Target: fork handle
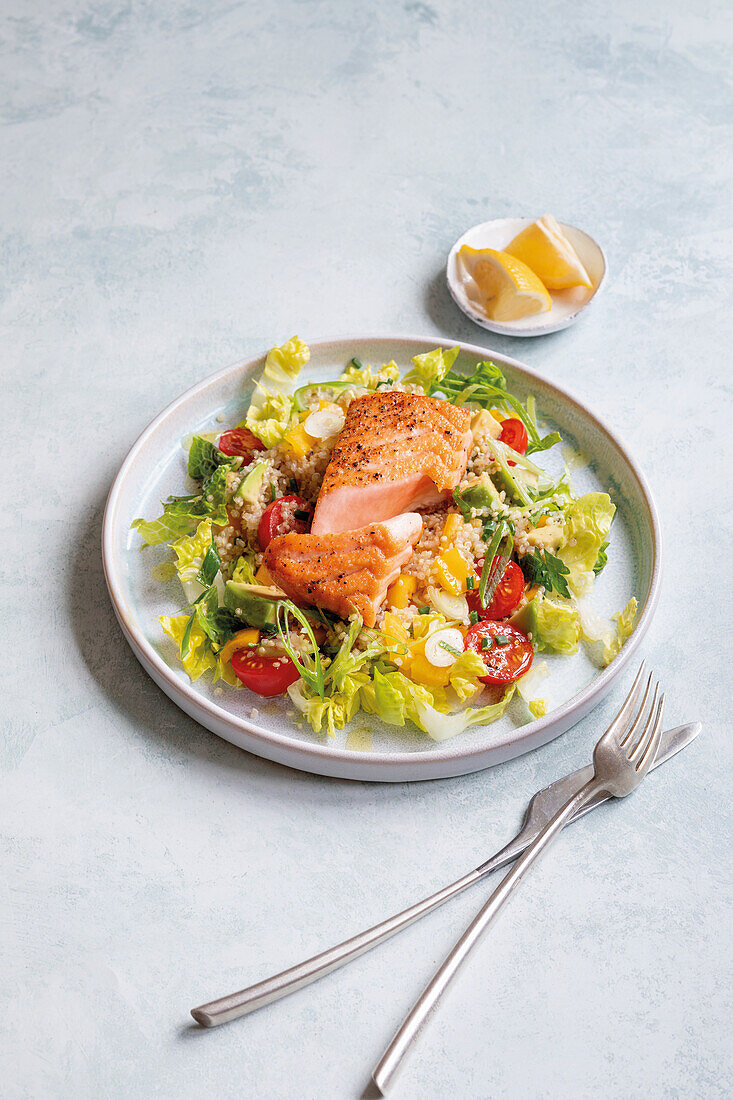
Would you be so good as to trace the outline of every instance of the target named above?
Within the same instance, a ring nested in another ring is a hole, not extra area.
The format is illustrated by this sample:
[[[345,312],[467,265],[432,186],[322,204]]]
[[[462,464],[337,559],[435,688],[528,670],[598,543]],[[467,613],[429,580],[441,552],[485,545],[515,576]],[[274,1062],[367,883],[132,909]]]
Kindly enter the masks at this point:
[[[457,972],[494,919],[512,895],[531,866],[572,818],[602,787],[594,777],[582,787],[563,805],[508,872],[448,955],[418,999],[387,1048],[372,1075],[372,1081],[385,1096],[412,1045],[435,1010],[441,997]]]

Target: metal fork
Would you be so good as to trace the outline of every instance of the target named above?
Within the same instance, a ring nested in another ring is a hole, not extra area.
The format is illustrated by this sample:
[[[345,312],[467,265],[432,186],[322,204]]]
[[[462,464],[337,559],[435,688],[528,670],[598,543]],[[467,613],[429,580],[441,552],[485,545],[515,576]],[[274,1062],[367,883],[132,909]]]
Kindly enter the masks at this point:
[[[647,773],[654,760],[661,738],[664,697],[650,672],[639,704],[645,672],[643,663],[619,713],[594,748],[594,776],[563,805],[507,874],[456,944],[417,1001],[387,1048],[372,1075],[373,1082],[382,1094],[386,1094],[410,1049],[436,1008],[441,997],[457,972],[487,929],[517,888],[531,866],[582,806],[602,792],[617,798],[625,797],[635,789]]]

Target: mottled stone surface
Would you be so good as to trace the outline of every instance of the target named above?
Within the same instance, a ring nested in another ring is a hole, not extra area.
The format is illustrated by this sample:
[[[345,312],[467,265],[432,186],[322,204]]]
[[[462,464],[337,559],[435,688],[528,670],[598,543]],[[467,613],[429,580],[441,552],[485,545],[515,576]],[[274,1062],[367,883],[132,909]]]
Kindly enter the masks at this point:
[[[700,717],[705,735],[626,804],[600,810],[564,836],[462,975],[399,1084],[404,1098],[719,1097],[730,1094],[730,541],[731,152],[731,9],[724,2],[409,2],[146,3],[34,1],[4,6],[0,28],[2,437],[6,445],[2,597],[3,688],[0,1093],[14,1098],[358,1097],[395,1026],[487,891],[483,886],[334,977],[230,1027],[203,1033],[186,1016],[192,1004],[248,983],[366,926],[465,870],[508,839],[532,790],[585,761],[623,686],[588,721],[545,749],[481,775],[419,785],[367,786],[302,775],[248,756],[194,725],[148,680],[123,641],[106,598],[98,550],[104,496],[131,441],[162,406],[203,374],[282,339],[381,331],[466,339],[522,357],[601,411],[642,462],[657,497],[668,543],[662,605],[643,648],[668,689],[670,723]],[[606,247],[611,270],[606,295],[575,328],[522,344],[483,333],[457,312],[442,284],[447,248],[467,226],[491,216],[551,212],[592,232]]]

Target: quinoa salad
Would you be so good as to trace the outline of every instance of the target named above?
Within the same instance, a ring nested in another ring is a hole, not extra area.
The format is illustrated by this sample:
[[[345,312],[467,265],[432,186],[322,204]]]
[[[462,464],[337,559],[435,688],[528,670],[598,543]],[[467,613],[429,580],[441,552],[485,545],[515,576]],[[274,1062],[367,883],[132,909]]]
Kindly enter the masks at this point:
[[[416,356],[406,371],[392,362],[376,366],[352,359],[337,379],[305,384],[300,375],[310,358],[308,346],[297,337],[269,351],[262,374],[239,422],[187,438],[189,484],[165,502],[160,517],[133,521],[144,545],[170,545],[170,575],[177,574],[182,586],[181,604],[159,620],[191,681],[207,675],[227,689],[251,692],[254,716],[257,698],[288,694],[290,708],[320,736],[335,736],[360,710],[441,741],[500,718],[515,697],[527,721],[546,715],[542,684],[549,671],[543,653],[574,655],[582,645],[598,666],[609,664],[632,632],[638,604],[634,598],[609,621],[594,613],[588,599],[608,559],[615,506],[607,493],[574,494],[567,465],[561,476],[550,476],[542,467],[542,454],[562,442],[558,431],[542,434],[533,397],[523,403],[509,390],[501,369],[491,361],[477,362],[469,373],[454,368],[458,347]],[[378,407],[394,427],[379,439],[358,441],[363,416]],[[347,437],[371,472],[384,449],[384,469],[372,473],[368,490],[345,461]]]

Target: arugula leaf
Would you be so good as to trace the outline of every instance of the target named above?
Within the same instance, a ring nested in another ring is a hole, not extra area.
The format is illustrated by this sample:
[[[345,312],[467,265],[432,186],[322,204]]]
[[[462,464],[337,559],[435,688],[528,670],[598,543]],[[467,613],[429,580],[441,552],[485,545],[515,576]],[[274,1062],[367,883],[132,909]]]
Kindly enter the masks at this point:
[[[500,368],[491,361],[484,361],[477,364],[473,373],[469,376],[463,375],[453,370],[448,371],[441,381],[440,388],[452,403],[461,405],[470,402],[476,403],[489,410],[500,400],[512,408],[515,414],[525,425],[530,443],[536,445],[540,443],[540,437],[532,418],[520,401],[508,391],[505,377]]]
[[[560,432],[554,431],[535,442],[533,441],[529,442],[526,453],[529,454],[541,452],[549,449],[562,441]]]
[[[188,475],[196,480],[204,481],[211,477],[218,466],[222,464],[227,464],[231,462],[231,458],[223,454],[209,441],[199,436],[194,436],[190,447],[188,459]]]
[[[519,564],[528,583],[541,585],[548,591],[555,591],[565,598],[571,598],[566,578],[570,572],[567,566],[557,557],[545,549],[541,550],[535,547],[534,552],[521,558]]]
[[[323,701],[325,688],[324,672],[319,649],[309,621],[301,609],[289,600],[282,600],[277,603],[276,620],[278,633],[281,644],[293,662],[302,679],[314,695],[318,695]],[[312,646],[312,664],[306,664],[292,646],[289,639],[289,618],[291,614],[304,628]]]

